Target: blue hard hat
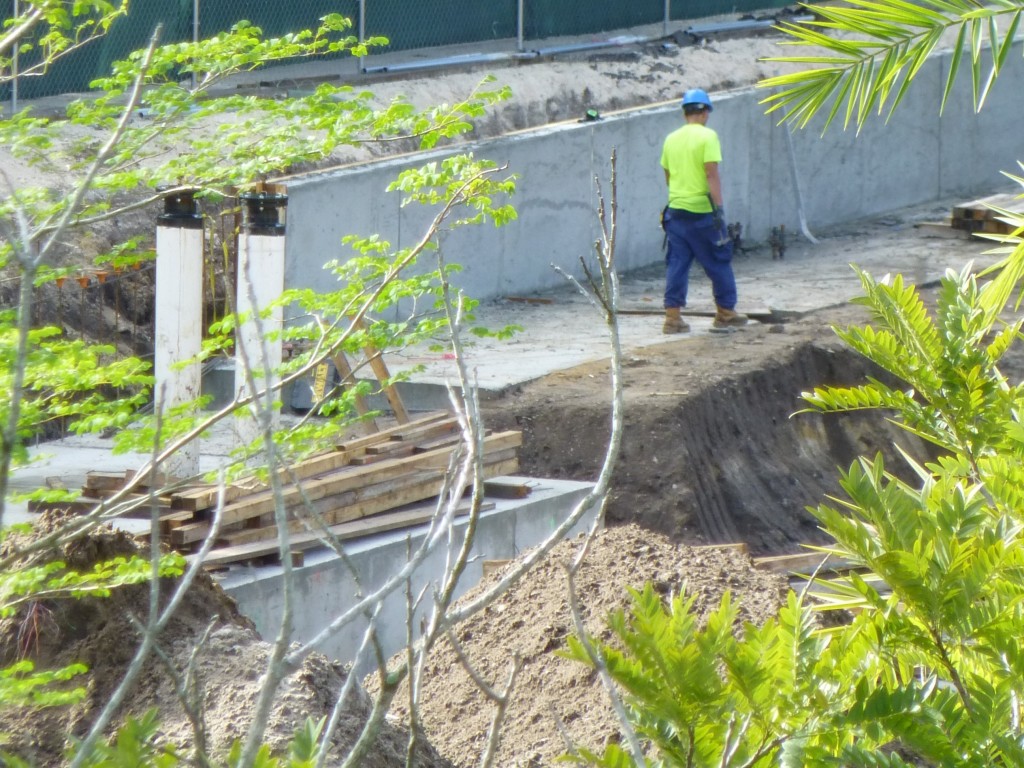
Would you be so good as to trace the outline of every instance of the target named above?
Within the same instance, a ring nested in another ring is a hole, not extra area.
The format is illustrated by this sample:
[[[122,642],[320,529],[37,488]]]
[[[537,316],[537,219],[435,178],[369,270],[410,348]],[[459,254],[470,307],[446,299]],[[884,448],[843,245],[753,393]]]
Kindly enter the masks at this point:
[[[704,90],[697,88],[688,90],[683,94],[682,103],[683,107],[693,104],[700,104],[706,106],[709,112],[713,110],[712,104],[709,96]]]

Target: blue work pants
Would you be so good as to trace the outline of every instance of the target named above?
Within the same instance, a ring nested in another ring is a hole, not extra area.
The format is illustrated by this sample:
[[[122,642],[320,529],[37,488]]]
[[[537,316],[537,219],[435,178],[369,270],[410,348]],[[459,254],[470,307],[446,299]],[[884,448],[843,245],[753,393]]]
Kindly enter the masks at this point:
[[[695,258],[712,283],[714,300],[718,307],[731,310],[735,308],[737,301],[736,285],[731,263],[733,253],[732,240],[727,238],[723,228],[715,228],[713,214],[698,214],[668,208],[665,217],[665,229],[667,238],[665,307],[685,307],[687,302],[688,280],[689,270]],[[723,245],[716,244],[723,239]]]

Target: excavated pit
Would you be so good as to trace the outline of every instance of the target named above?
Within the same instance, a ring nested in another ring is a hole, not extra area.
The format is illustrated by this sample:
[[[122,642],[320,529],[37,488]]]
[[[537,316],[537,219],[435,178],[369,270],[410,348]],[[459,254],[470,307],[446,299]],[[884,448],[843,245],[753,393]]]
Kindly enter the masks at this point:
[[[609,521],[635,520],[677,538],[693,533],[709,543],[744,541],[755,554],[791,551],[800,544],[823,541],[814,518],[804,509],[839,491],[837,469],[847,467],[860,455],[884,454],[890,466],[898,463],[892,449],[895,439],[906,442],[906,434],[876,413],[830,416],[808,413],[793,415],[801,406],[796,394],[824,382],[852,384],[877,371],[851,352],[806,345],[796,349],[792,357],[741,378],[726,380],[716,387],[680,402],[666,427],[664,450],[653,450],[664,457],[661,472],[649,479],[637,477],[636,494],[650,493],[653,503],[633,506],[627,498],[634,487],[629,470],[617,486],[615,502],[609,510]],[[642,461],[653,446],[627,437],[622,454],[626,468]]]

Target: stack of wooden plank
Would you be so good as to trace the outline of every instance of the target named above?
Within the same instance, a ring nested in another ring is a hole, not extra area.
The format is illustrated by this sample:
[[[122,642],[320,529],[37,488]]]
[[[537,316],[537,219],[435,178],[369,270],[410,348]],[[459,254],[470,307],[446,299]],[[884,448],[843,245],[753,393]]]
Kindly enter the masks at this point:
[[[999,194],[954,206],[950,226],[955,229],[971,233],[1011,235],[1016,228],[1011,221],[994,208],[1013,213],[1024,215],[1024,200],[1012,194]]]
[[[280,493],[292,538],[292,553],[320,545],[320,536],[310,530],[329,530],[340,540],[429,521],[444,476],[462,437],[457,420],[448,413],[433,413],[398,426],[338,443],[335,449],[287,467],[281,472],[282,488]],[[187,554],[196,551],[211,532],[218,503],[222,505],[215,549],[204,562],[213,565],[275,556],[278,551],[275,494],[268,484],[251,479],[219,488],[213,485],[192,486],[155,497],[162,536],[174,549]],[[483,445],[485,478],[514,474],[518,469],[518,449],[522,441],[522,432],[511,431],[485,435]],[[85,511],[124,487],[131,474],[93,472],[88,474],[79,506]],[[143,487],[135,490],[139,514],[150,516],[154,500]],[[491,492],[497,496],[526,495],[528,489],[491,484]]]

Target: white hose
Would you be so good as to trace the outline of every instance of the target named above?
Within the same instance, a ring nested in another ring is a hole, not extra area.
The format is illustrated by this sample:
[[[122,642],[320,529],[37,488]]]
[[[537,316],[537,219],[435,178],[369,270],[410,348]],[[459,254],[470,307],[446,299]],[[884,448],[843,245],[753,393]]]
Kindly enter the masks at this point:
[[[788,157],[797,203],[797,209],[800,225],[801,232],[807,240],[813,244],[818,244],[819,241],[815,238],[808,228],[804,211],[802,193],[796,163],[795,152],[791,129],[787,126],[783,126],[785,132],[788,150]]]

